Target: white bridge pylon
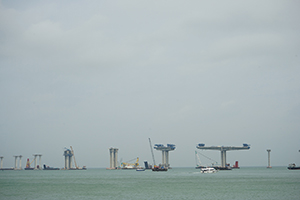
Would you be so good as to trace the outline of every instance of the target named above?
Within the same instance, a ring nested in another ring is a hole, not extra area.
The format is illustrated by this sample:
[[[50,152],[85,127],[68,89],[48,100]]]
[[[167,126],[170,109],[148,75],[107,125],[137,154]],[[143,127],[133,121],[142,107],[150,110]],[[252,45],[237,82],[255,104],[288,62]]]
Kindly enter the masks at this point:
[[[204,150],[217,150],[221,151],[221,167],[224,168],[226,167],[226,151],[233,150],[249,150],[250,148],[249,144],[245,144],[244,142],[243,146],[239,147],[231,146],[205,146],[205,144],[201,143],[197,145],[196,148]]]

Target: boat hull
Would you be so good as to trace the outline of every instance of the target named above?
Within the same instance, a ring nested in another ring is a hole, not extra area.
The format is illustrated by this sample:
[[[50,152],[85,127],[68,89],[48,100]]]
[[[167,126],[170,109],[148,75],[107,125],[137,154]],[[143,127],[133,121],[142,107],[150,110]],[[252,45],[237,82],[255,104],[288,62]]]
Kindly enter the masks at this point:
[[[214,168],[210,167],[206,168],[202,168],[201,170],[201,173],[215,173],[219,171]]]
[[[5,170],[14,170],[14,168],[1,168],[0,170],[4,171]]]
[[[300,167],[288,167],[289,170],[300,170]]]
[[[165,168],[152,168],[152,171],[167,171],[169,169]]]
[[[296,166],[296,164],[294,163],[290,164],[289,165],[287,168],[290,170],[300,170],[300,166]]]

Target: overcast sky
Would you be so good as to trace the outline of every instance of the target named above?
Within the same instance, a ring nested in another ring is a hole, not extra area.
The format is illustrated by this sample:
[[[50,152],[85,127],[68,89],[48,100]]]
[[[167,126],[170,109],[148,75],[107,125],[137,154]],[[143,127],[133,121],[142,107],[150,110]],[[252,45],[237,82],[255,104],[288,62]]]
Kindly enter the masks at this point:
[[[203,142],[208,146],[240,146],[244,143],[251,143],[251,149],[246,151],[232,151],[227,153],[227,162],[233,164],[237,159],[241,166],[267,166],[267,149],[271,149],[271,166],[286,166],[293,161],[300,165],[300,65],[300,2],[296,0],[244,1],[178,1],[174,0],[156,1],[122,0],[118,1],[98,0],[81,1],[71,0],[18,1],[0,0],[0,155],[4,156],[4,167],[12,167],[14,163],[13,155],[23,155],[23,168],[27,158],[32,159],[34,153],[43,153],[42,162],[55,167],[64,167],[63,149],[73,145],[78,165],[90,167],[109,167],[109,147],[119,148],[119,160],[127,161],[139,156],[141,163],[145,160],[152,161],[148,137],[153,143],[176,144],[176,150],[170,153],[170,162],[173,167],[194,167],[196,145]],[[220,163],[220,151],[202,151],[200,152]],[[154,151],[157,162],[161,161],[161,152]],[[200,156],[203,164],[210,164],[210,160]]]

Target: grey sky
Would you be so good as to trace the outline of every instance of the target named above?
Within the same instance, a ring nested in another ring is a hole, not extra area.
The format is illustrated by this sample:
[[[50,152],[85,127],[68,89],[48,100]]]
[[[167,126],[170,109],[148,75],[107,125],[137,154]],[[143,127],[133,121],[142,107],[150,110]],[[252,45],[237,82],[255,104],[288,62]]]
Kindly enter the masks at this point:
[[[171,166],[195,166],[194,152],[196,144],[241,146],[243,142],[251,144],[251,150],[227,152],[227,161],[232,164],[237,159],[243,166],[267,166],[267,148],[271,148],[271,165],[288,165],[291,161],[300,164],[299,146],[300,138],[300,79],[300,44],[299,1],[166,1],[26,1],[15,1],[1,0],[0,5],[0,155],[4,156],[4,167],[12,167],[14,162],[13,155],[24,155],[23,167],[28,156],[31,160],[33,153],[43,153],[42,162],[52,166],[62,167],[64,163],[63,158],[63,148],[72,145],[79,165],[90,167],[109,167],[109,158],[108,147],[119,147],[119,157],[125,161],[138,157],[151,162],[151,155],[147,137],[151,137],[153,143],[174,143],[177,149],[169,154]],[[220,162],[220,152],[202,151],[206,155]],[[161,153],[155,152],[156,160],[161,161]],[[209,160],[203,159],[204,164],[210,164]]]

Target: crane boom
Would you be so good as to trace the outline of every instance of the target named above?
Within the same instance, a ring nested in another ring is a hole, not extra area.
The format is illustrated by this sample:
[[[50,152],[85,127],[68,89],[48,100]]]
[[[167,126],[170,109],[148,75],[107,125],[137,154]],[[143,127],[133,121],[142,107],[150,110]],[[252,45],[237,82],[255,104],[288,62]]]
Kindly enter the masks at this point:
[[[150,147],[153,161],[153,165],[156,166],[155,161],[153,150],[151,140],[152,139],[148,138],[149,140]]]
[[[70,146],[72,154],[73,154],[75,166],[77,170],[78,168],[77,163],[76,162],[74,152],[72,146]]]
[[[30,162],[29,167],[31,165],[36,158],[35,158]]]

